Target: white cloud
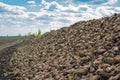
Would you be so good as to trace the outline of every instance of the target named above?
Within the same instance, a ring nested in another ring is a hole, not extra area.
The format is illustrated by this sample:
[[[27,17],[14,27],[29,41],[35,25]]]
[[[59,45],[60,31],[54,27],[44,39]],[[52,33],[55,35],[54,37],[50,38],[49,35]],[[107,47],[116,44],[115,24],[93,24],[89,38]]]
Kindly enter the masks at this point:
[[[87,12],[85,11],[90,12],[94,12],[94,11],[90,5],[79,5],[78,7],[78,11],[81,12]]]
[[[111,5],[115,4],[118,0],[107,0],[109,1],[103,4],[104,5]]]
[[[97,7],[95,12],[101,14],[103,17],[103,15],[106,16],[110,15],[115,13],[115,12],[112,7],[106,6],[101,6]]]
[[[0,9],[1,7],[4,11],[5,9],[5,13],[1,15],[8,18],[14,17],[15,18],[19,18],[17,19],[22,18],[28,18],[29,17],[26,11],[28,10],[25,8],[26,7],[20,6],[10,5],[0,2]]]
[[[115,10],[120,11],[120,7],[116,7]]]
[[[13,6],[5,4],[1,2],[0,3],[0,8],[3,8],[5,10],[17,13],[21,14],[22,13],[26,10],[26,8],[21,6]]]
[[[41,3],[41,4],[48,5],[49,5],[49,2],[47,2],[44,0],[42,0]]]
[[[35,3],[35,1],[28,1],[27,3],[31,5],[34,5]]]
[[[34,2],[33,0],[31,1],[26,2],[31,6],[36,6],[35,0]]]

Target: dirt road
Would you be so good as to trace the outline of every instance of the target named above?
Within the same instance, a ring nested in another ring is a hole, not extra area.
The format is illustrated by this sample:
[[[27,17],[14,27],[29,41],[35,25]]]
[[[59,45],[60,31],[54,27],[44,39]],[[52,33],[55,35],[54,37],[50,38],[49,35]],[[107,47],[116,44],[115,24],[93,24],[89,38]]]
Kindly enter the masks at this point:
[[[16,46],[17,48],[19,43],[20,44],[24,41],[22,40],[17,40],[17,41],[9,43],[7,43],[3,45],[0,46],[0,80],[15,80],[13,78],[15,77],[13,76],[5,76],[5,71],[10,69],[10,65],[9,67],[8,62],[9,62],[14,51],[16,51]]]
[[[0,46],[0,51],[4,49],[18,44],[24,41],[22,40],[17,40],[17,41],[9,43],[4,44]]]

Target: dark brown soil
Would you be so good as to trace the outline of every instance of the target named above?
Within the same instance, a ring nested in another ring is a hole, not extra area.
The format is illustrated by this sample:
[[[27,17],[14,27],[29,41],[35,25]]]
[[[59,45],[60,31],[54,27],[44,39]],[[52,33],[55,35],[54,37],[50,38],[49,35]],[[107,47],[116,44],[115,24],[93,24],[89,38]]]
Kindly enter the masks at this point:
[[[4,44],[0,46],[0,80],[6,80],[11,79],[15,76],[14,75],[8,76],[10,77],[5,77],[4,74],[4,70],[5,70],[9,71],[10,69],[10,65],[9,67],[8,63],[10,60],[13,54],[13,52],[17,51],[16,50],[16,46],[17,48],[20,44],[20,42],[21,44],[23,40],[19,40],[9,43]]]
[[[74,24],[69,27],[65,27],[55,31],[48,32],[42,35],[39,39],[35,39],[35,38],[31,39],[30,44],[18,47],[17,49],[12,56],[10,60],[7,64],[10,66],[9,70],[4,70],[4,77],[13,76],[14,79],[15,80],[120,80],[120,14],[115,14],[110,17],[108,17],[86,21],[81,21]]]
[[[13,46],[22,42],[24,40],[17,40],[12,42],[11,42],[0,45],[0,51],[1,51],[6,48]]]

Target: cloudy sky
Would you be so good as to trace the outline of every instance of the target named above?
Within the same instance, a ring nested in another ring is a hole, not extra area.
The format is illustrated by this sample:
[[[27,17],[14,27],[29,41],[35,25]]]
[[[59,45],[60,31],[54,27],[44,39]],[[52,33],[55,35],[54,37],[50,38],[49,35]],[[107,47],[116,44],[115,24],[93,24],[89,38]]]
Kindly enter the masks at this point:
[[[11,35],[11,36],[21,34],[26,34],[29,32],[33,33],[37,32],[38,29],[41,29],[42,33],[55,29],[59,29],[59,28],[73,24],[75,22],[83,20],[87,20],[91,19],[96,18],[96,19],[104,16],[109,16],[115,13],[119,13],[120,11],[120,0],[0,0],[0,36]]]

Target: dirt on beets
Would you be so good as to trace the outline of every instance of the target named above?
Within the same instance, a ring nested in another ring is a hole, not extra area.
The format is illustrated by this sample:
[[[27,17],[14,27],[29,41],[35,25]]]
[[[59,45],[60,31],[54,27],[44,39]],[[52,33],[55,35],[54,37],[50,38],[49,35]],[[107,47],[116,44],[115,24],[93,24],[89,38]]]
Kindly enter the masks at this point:
[[[6,77],[13,76],[12,79],[19,80],[120,80],[120,14],[115,14],[111,16],[99,19],[97,19],[86,21],[81,21],[74,24],[69,27],[65,27],[60,29],[51,31],[44,34],[38,39],[31,39],[30,44],[22,46],[17,48],[17,50],[13,55],[10,61],[8,62],[9,66],[9,70],[4,70],[4,76]]]

